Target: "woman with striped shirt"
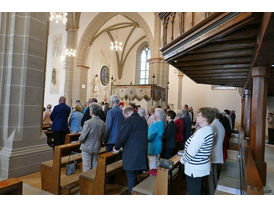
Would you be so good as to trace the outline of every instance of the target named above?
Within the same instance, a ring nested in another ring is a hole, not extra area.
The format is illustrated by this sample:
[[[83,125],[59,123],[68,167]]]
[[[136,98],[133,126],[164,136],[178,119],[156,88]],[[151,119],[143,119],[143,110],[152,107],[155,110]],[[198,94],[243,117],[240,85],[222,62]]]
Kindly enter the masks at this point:
[[[212,108],[204,107],[199,109],[196,119],[197,123],[202,127],[198,130],[186,141],[184,153],[180,160],[183,165],[184,163],[184,171],[186,175],[186,182],[187,190],[188,194],[193,195],[200,195],[202,187],[202,177],[210,175],[210,156],[212,148],[213,142],[213,130],[210,125],[215,118],[215,114]]]

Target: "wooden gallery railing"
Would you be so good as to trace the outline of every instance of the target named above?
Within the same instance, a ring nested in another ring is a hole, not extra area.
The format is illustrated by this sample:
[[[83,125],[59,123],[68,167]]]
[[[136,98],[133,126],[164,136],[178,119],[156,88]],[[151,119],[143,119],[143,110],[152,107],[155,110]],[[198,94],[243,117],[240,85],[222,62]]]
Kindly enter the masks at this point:
[[[243,128],[239,127],[239,135],[240,153],[239,157],[240,167],[240,178],[241,194],[246,195],[262,195],[264,194],[263,185],[257,169],[248,143],[244,133]]]

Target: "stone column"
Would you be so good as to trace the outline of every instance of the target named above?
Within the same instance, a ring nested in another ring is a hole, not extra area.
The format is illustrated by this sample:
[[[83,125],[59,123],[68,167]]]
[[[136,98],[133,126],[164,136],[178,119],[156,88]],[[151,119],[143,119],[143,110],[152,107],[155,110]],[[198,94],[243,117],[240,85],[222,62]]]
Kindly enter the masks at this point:
[[[40,166],[41,162],[52,159],[52,150],[47,144],[46,136],[42,132],[40,128],[42,116],[43,99],[44,91],[46,55],[48,31],[48,21],[49,17],[48,13],[43,12],[23,13],[4,12],[0,14],[0,110],[0,179],[22,176],[40,170]]]
[[[154,20],[154,37],[153,44],[151,50],[151,57],[153,57],[149,60],[150,70],[149,79],[149,83],[152,84],[153,78],[152,79],[153,73],[155,76],[154,81],[154,85],[155,84],[164,88],[167,88],[169,79],[169,65],[168,63],[164,61],[163,57],[159,49],[160,49],[162,44],[161,29],[161,21],[159,17],[158,18],[157,13],[155,13]],[[164,103],[167,104],[167,102]],[[160,105],[163,106],[165,105]]]
[[[177,110],[182,110],[183,106],[182,108],[182,81],[184,74],[178,70],[178,93],[177,106]]]
[[[74,103],[76,99],[80,99],[80,93],[82,85],[80,83],[80,77],[81,73],[79,68],[76,68],[76,61],[74,56],[66,56],[65,70],[65,83],[64,96],[66,96],[68,105],[73,106]],[[68,19],[66,28],[67,34],[66,50],[67,49],[71,49],[76,50],[77,46],[77,35],[79,27],[79,25],[75,25],[75,13],[69,12],[67,16]]]
[[[270,71],[268,67],[253,67],[252,70],[253,85],[252,96],[252,102],[251,125],[251,140],[250,145],[256,165],[260,175],[263,185],[267,184],[266,183],[266,163],[264,162],[265,144],[265,136],[266,116],[267,94],[267,78],[269,71]]]
[[[244,127],[245,135],[246,137],[250,137],[250,124],[251,108],[251,98],[252,100],[251,94],[251,90],[246,89],[245,92],[245,103],[244,120]]]

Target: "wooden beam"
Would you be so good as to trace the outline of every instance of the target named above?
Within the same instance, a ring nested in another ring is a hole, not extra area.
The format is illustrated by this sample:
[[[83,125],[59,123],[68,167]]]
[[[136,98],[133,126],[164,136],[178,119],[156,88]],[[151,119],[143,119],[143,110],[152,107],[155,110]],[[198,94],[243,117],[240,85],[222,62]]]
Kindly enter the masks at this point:
[[[225,79],[237,81],[237,79],[246,79],[246,75],[243,75],[239,76],[226,76],[210,77],[206,76],[202,77],[190,77],[197,80],[209,80],[207,81],[216,80],[223,80]],[[210,79],[210,80],[207,79],[211,78]]]
[[[195,70],[188,70],[183,69],[182,72],[186,74],[189,73],[193,74],[192,75],[204,73],[202,74],[222,74],[226,73],[224,74],[231,73],[243,73],[243,72],[247,74],[248,76],[249,69],[244,68],[240,68],[238,69],[228,69],[212,70],[208,69],[208,70],[203,69]]]
[[[232,58],[237,57],[243,57],[252,56],[253,52],[253,50],[251,49],[240,49],[242,50],[238,50],[220,51],[215,51],[199,54],[193,54],[184,56],[177,59],[177,61],[182,62],[199,60],[212,59]]]
[[[229,77],[245,76],[247,77],[248,73],[249,72],[235,73],[229,73],[225,72],[221,73],[209,73],[205,72],[197,73],[193,74],[192,72],[186,72],[184,73],[188,75],[189,76],[191,76],[191,78],[201,78],[199,77],[203,78],[204,77],[212,79],[213,78],[218,77],[216,78],[220,77],[219,78],[223,77],[227,76],[225,77],[231,76]],[[209,76],[210,74],[210,78]]]
[[[265,12],[263,15],[263,16],[259,31],[257,35],[257,38],[255,52],[254,52],[251,64],[251,68],[253,68],[255,65],[256,63],[258,66],[258,60],[260,56],[261,54],[262,56],[262,51],[263,49],[262,45],[266,32],[267,34],[267,30],[269,31],[270,29],[273,33],[273,28],[270,28],[269,29],[270,22],[272,18],[272,13],[270,12]],[[248,84],[251,79],[251,71],[250,69],[250,73],[246,82],[244,88],[246,88]],[[269,66],[271,65],[267,65],[267,62],[263,62],[266,63],[262,66]],[[272,21],[272,27],[273,27],[273,19]],[[265,43],[263,46],[266,46]],[[270,52],[270,54],[272,53],[274,52]],[[272,58],[273,60],[273,57]]]
[[[225,51],[229,50],[242,49],[252,48],[256,45],[255,44],[256,39],[254,38],[252,39],[244,39],[236,40],[221,42],[215,42],[204,46],[204,47],[188,52],[188,54],[207,53],[207,52],[218,51]]]
[[[228,58],[224,59],[208,60],[197,61],[189,62],[177,62],[175,63],[176,67],[179,66],[194,66],[211,65],[229,64],[246,64],[251,62],[251,57],[243,57],[239,58]]]
[[[187,70],[220,70],[235,69],[250,68],[250,64],[227,64],[225,65],[218,65],[202,66],[196,67],[186,66],[178,68],[178,69],[182,71]]]

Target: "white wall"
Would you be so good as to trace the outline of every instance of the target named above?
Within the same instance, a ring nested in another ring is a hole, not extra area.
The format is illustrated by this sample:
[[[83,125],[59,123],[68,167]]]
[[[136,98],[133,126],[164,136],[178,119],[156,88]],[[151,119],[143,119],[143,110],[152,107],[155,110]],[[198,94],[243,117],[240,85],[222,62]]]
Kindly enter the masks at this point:
[[[196,113],[199,108],[204,106],[215,107],[222,111],[225,109],[234,110],[236,111],[236,125],[240,123],[241,109],[241,98],[237,90],[212,90],[210,85],[202,84],[198,84],[193,81],[188,77],[185,74],[182,80],[182,105],[187,104],[193,107],[194,111],[194,116],[196,119]],[[177,69],[171,66],[169,68],[169,83],[170,81],[169,90],[169,104],[175,104],[173,109],[177,110],[178,88],[178,78]]]
[[[52,104],[53,106],[57,104],[60,96],[64,95],[64,88],[65,72],[64,68],[65,62],[65,52],[67,32],[65,30],[65,25],[63,24],[57,24],[53,22],[50,22],[49,31],[48,44],[47,55],[46,74],[45,85],[44,104],[45,107],[48,104]],[[52,76],[52,69],[55,68],[57,72],[56,77],[56,83],[55,88],[57,92],[52,92],[51,87],[53,86],[51,82]],[[56,48],[57,42],[54,43],[54,37],[56,37],[59,36],[60,38],[60,53],[56,55],[54,55],[54,48]]]

